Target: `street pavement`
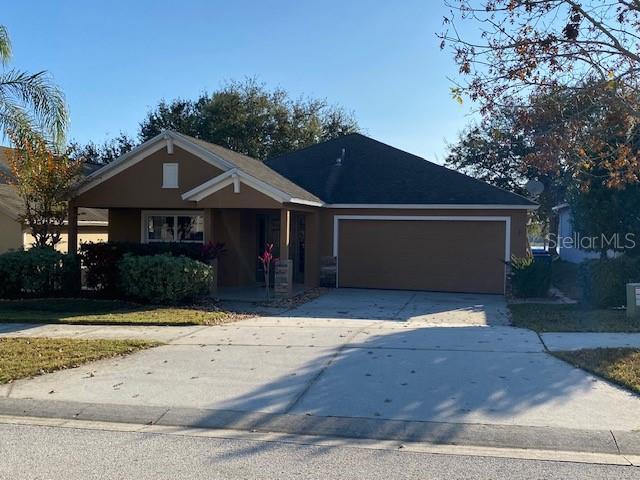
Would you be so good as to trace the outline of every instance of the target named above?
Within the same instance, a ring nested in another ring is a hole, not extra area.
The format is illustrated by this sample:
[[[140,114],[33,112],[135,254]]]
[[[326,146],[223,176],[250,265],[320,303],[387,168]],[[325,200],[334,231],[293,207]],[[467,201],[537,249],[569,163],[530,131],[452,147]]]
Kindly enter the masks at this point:
[[[31,413],[82,415],[89,419],[126,421],[137,418],[172,425],[239,427],[269,426],[282,433],[331,432],[344,427],[359,437],[380,438],[380,432],[393,432],[396,439],[416,435],[422,442],[436,434],[439,441],[478,441],[483,434],[490,445],[522,446],[523,438],[552,445],[568,438],[576,438],[569,450],[611,451],[619,440],[633,453],[640,447],[640,397],[550,356],[535,332],[508,326],[508,310],[502,296],[338,289],[279,316],[259,317],[221,326],[157,327],[38,325],[1,325],[5,336],[55,336],[75,338],[144,338],[167,342],[165,346],[0,386],[0,414],[20,414],[32,400]],[[523,428],[535,433],[527,437]]]
[[[616,465],[604,465],[566,461],[543,461],[485,456],[427,453],[383,445],[364,447],[343,444],[330,446],[293,442],[214,438],[191,436],[188,431],[177,435],[85,429],[0,424],[0,480],[56,479],[75,480],[106,479],[235,479],[376,479],[517,480],[545,479],[552,480],[580,479],[617,480],[637,479],[640,475],[639,467]]]

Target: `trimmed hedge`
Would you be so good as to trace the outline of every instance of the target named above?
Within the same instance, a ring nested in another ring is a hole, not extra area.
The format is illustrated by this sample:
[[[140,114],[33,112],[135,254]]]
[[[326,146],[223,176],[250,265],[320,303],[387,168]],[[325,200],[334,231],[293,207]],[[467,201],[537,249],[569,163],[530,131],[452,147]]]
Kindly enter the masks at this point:
[[[543,259],[538,259],[530,255],[525,257],[513,257],[510,263],[511,269],[509,276],[512,292],[514,296],[523,298],[538,297],[545,297],[548,293],[551,283],[551,262]]]
[[[82,263],[86,270],[86,281],[89,288],[101,291],[109,295],[116,295],[119,290],[119,274],[118,263],[128,254],[139,256],[148,256],[166,254],[174,256],[183,256],[206,263],[220,255],[224,250],[224,244],[218,243],[199,244],[181,243],[152,243],[148,244],[128,242],[103,242],[99,243],[83,243],[80,247],[80,256]]]
[[[582,263],[579,268],[579,276],[584,298],[587,303],[599,308],[618,307],[626,304],[626,283],[640,281],[640,259],[623,255],[613,259],[600,259],[588,260]]]
[[[77,259],[75,257],[61,253],[51,248],[32,248],[28,250],[12,251],[0,255],[0,298],[18,298],[26,296],[46,296],[75,293],[80,290]]]
[[[126,255],[118,264],[121,291],[126,292],[126,295],[134,299],[154,303],[174,304],[192,300],[209,292],[213,281],[213,270],[211,266],[199,261],[182,256],[176,256],[164,255],[142,256]]]

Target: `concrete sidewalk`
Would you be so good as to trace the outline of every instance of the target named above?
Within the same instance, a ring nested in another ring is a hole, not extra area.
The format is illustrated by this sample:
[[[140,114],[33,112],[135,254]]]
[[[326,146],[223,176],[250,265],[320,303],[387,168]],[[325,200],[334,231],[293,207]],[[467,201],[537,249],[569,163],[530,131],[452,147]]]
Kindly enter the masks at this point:
[[[298,426],[306,417],[325,426],[337,418],[346,418],[354,425],[392,425],[385,422],[423,426],[427,424],[457,425],[449,430],[469,431],[468,424],[491,432],[512,427],[558,429],[601,432],[614,431],[629,432],[640,429],[640,398],[547,354],[538,336],[533,331],[504,326],[505,300],[494,296],[463,296],[371,291],[346,292],[338,290],[278,317],[262,317],[214,327],[84,327],[55,325],[45,326],[13,326],[2,335],[45,336],[67,336],[77,338],[145,338],[165,341],[167,345],[123,357],[104,360],[72,369],[0,386],[0,398],[7,402],[50,401],[64,409],[69,402],[82,402],[100,410],[102,405],[121,405],[120,411],[152,412],[191,411],[239,412],[241,418],[268,415],[295,417]],[[375,428],[376,435],[388,430]]]
[[[568,351],[584,349],[607,348],[618,348],[622,347],[635,348],[640,348],[640,333],[612,333],[578,332],[553,332],[551,333],[542,333],[541,337],[546,347],[552,351]]]
[[[55,329],[58,335],[81,331],[82,337],[140,337],[165,339],[170,344],[122,358],[108,359],[72,369],[0,386],[0,397],[106,403],[135,406],[197,408],[272,413],[436,422],[632,430],[640,428],[640,398],[546,354],[535,332],[507,327],[426,327],[404,322],[288,318],[274,317],[216,327],[170,327],[150,333],[137,329]],[[53,326],[27,330],[24,334],[39,336]]]

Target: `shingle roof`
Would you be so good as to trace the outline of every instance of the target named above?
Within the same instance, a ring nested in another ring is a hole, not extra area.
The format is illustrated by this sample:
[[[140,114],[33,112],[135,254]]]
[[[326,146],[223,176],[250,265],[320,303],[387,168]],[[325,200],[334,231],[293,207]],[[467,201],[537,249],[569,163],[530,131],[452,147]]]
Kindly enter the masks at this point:
[[[240,170],[266,183],[295,198],[315,202],[321,202],[321,200],[316,196],[270,168],[262,162],[253,158],[214,144],[182,134],[175,132],[171,132],[195,143],[214,154],[219,156],[231,163]]]
[[[266,164],[280,174],[330,204],[422,204],[469,205],[504,205],[535,206],[533,202],[521,196],[490,185],[486,183],[385,144],[360,134],[350,134],[342,137],[268,159]],[[341,165],[337,166],[337,159],[341,155],[344,148],[344,159]]]

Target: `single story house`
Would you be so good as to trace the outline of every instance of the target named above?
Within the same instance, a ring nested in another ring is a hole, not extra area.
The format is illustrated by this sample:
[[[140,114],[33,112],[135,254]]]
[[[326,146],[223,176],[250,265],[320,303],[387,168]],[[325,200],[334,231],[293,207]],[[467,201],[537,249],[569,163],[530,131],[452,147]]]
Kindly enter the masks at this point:
[[[21,221],[24,214],[24,203],[16,188],[10,181],[12,176],[8,165],[7,154],[10,149],[0,146],[0,253],[30,247],[34,240],[29,230]],[[83,208],[79,210],[78,229],[78,242],[102,242],[108,240],[108,229],[107,225],[108,215],[106,210]],[[67,226],[63,226],[61,233],[61,241],[55,246],[59,251],[67,252]]]
[[[513,255],[524,256],[528,248],[526,232],[527,211],[537,208],[534,202],[359,134],[347,135],[262,162],[214,144],[167,130],[90,175],[79,187],[70,204],[70,243],[74,243],[78,207],[108,209],[109,240],[144,242],[224,242],[227,251],[219,260],[218,286],[247,286],[259,284],[263,276],[258,258],[267,243],[274,243],[275,256],[280,258],[278,284],[302,284],[311,287],[321,284],[344,287],[402,289],[504,294],[506,286],[506,263]]]

